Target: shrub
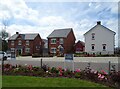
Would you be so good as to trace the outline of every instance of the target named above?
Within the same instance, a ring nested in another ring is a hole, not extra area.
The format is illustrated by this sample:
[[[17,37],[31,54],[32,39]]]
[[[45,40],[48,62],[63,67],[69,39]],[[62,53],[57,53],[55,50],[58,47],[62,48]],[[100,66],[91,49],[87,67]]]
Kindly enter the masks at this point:
[[[52,67],[50,71],[52,73],[59,73],[59,69],[58,71],[55,67]]]
[[[115,82],[116,82],[120,83],[120,71],[118,72],[114,72],[110,74],[112,75],[110,75],[112,80]]]
[[[103,70],[99,72],[97,71],[92,70],[90,67],[90,62],[87,67],[86,66],[85,70],[81,70],[79,69],[75,70],[74,74],[71,70],[67,69],[62,69],[62,67],[58,67],[58,68],[53,67],[51,68],[46,65],[43,65],[42,68],[38,67],[35,67],[31,65],[27,65],[23,66],[19,65],[13,66],[10,64],[5,64],[4,67],[4,74],[9,75],[18,75],[33,76],[49,77],[65,77],[72,78],[70,77],[77,78],[78,78],[92,81],[97,82],[104,84],[108,84],[106,85],[114,87],[113,86],[119,87],[120,85],[119,86],[120,82],[120,71],[118,72],[115,71],[113,72],[109,75]]]
[[[75,78],[80,78],[81,76],[80,72],[76,72],[75,74]]]

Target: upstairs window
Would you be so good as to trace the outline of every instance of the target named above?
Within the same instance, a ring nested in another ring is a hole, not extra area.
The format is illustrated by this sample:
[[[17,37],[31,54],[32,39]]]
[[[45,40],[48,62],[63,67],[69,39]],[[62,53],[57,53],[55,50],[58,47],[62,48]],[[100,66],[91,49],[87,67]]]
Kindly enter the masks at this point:
[[[14,45],[14,41],[11,41],[11,45]]]
[[[18,45],[22,45],[22,41],[20,39],[18,42]]]
[[[29,41],[26,41],[26,45],[29,45]]]
[[[95,33],[92,33],[92,40],[95,40]]]
[[[106,44],[102,44],[103,48],[103,51],[106,51]]]
[[[64,43],[63,38],[60,38],[59,42],[61,43],[59,44],[63,44]]]
[[[55,39],[51,39],[51,44],[56,44],[56,39],[54,38]]]
[[[93,52],[95,49],[95,44],[93,44],[91,46]]]

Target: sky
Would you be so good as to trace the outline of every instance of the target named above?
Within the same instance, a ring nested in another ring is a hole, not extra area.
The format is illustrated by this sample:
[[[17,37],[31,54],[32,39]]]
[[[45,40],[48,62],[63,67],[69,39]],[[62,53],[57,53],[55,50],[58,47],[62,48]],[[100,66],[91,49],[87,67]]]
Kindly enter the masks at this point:
[[[75,1],[77,0],[72,1],[72,0],[63,1],[58,0],[58,2],[52,1],[49,2],[44,0],[4,0],[0,0],[0,31],[3,27],[3,21],[7,22],[7,26],[6,31],[10,33],[11,36],[17,32],[22,33],[39,33],[42,39],[47,39],[48,35],[55,29],[69,28],[73,28],[74,33],[77,41],[79,40],[84,41],[84,33],[91,29],[94,25],[95,26],[97,21],[101,21],[102,25],[103,25],[112,30],[116,32],[115,41],[115,46],[118,46],[118,4],[117,0],[114,0],[117,2],[111,2],[108,0],[106,2],[102,2],[99,0],[94,0],[96,1],[90,0],[90,2],[84,1]]]

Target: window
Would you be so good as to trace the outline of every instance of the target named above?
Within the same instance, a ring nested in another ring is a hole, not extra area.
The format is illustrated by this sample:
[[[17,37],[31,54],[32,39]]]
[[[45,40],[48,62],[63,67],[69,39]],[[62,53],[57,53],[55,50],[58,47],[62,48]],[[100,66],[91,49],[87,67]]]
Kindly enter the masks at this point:
[[[25,52],[27,53],[30,53],[30,48],[25,48]]]
[[[103,44],[103,51],[107,50],[106,49],[106,44]]]
[[[11,41],[11,45],[14,45],[14,41]]]
[[[60,44],[63,44],[63,38],[60,38]]]
[[[40,46],[38,45],[36,45],[36,49],[39,50],[40,48]]]
[[[92,33],[92,40],[95,40],[95,33]]]
[[[29,41],[26,41],[26,45],[29,45]]]
[[[56,53],[56,48],[51,48],[51,53]]]
[[[11,48],[11,52],[15,52],[15,48]]]
[[[56,44],[56,39],[51,39],[51,44]]]
[[[90,45],[92,46],[92,51],[96,50],[95,49],[95,44]]]
[[[18,42],[18,45],[22,45],[22,41],[20,39]]]

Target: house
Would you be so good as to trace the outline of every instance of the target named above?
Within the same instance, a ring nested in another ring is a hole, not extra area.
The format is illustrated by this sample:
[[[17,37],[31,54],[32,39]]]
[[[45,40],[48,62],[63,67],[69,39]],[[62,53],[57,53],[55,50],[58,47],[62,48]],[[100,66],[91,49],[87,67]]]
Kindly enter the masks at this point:
[[[74,49],[75,53],[80,53],[84,52],[85,44],[85,43],[79,40],[76,44],[75,42]]]
[[[115,39],[115,35],[116,33],[108,28],[102,25],[101,26],[101,21],[98,21],[97,24],[98,25],[96,25],[84,34],[85,40],[85,52],[92,54],[114,54]]]
[[[10,51],[11,49],[11,52],[16,52],[17,55],[31,55],[36,53],[42,55],[43,43],[43,42],[39,34],[38,33],[30,34],[19,34],[19,32],[15,32],[17,33],[15,34],[8,39],[8,47]]]
[[[48,46],[49,54],[53,56],[54,55],[60,56],[66,53],[73,53],[73,46],[75,43],[75,41],[76,39],[72,28],[66,28],[64,29],[57,29],[52,32],[47,38],[48,38]]]

